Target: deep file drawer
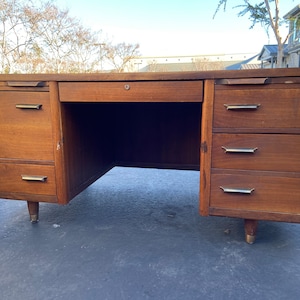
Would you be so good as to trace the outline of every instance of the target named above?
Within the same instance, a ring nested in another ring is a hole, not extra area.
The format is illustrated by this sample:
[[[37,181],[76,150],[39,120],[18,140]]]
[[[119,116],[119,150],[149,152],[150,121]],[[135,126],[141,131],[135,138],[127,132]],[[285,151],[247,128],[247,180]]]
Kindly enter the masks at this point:
[[[54,157],[53,151],[52,136],[51,116],[49,98],[49,92],[27,92],[5,91],[0,91],[0,138],[1,142],[0,151],[0,158],[26,159],[35,160],[53,161]]]

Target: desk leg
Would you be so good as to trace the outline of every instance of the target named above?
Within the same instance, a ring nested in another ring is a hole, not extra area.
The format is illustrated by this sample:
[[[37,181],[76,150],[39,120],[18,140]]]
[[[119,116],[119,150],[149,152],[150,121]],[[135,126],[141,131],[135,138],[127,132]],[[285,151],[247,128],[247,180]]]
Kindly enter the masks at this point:
[[[244,221],[245,237],[247,243],[252,244],[255,242],[257,229],[258,225],[258,221],[256,220],[249,219],[245,219]]]
[[[31,224],[32,223],[37,223],[39,218],[39,202],[37,202],[27,201],[28,210],[30,217]]]

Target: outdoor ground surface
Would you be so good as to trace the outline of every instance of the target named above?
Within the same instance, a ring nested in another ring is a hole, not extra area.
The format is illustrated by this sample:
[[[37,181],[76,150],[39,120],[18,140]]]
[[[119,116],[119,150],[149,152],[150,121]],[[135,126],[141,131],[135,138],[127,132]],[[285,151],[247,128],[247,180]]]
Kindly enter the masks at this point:
[[[185,299],[253,299],[257,300],[278,299],[300,300],[300,224],[295,224],[259,221],[258,236],[255,244],[249,245],[244,242],[243,220],[219,217],[202,217],[198,215],[199,172],[187,171],[124,168],[116,167],[65,206],[44,203],[40,204],[40,222],[34,225],[29,222],[26,201],[0,200],[0,300],[95,299],[106,300],[138,299]]]

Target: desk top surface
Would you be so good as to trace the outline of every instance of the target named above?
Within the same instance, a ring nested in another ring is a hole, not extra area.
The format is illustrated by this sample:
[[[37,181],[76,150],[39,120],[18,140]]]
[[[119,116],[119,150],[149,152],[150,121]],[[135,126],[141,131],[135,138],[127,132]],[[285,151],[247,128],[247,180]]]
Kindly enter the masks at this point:
[[[140,81],[175,80],[199,80],[210,79],[233,78],[266,77],[300,77],[300,68],[286,68],[282,69],[266,69],[244,70],[226,70],[210,71],[188,72],[178,72],[152,73],[148,72],[128,73],[97,73],[89,74],[91,73],[81,74],[0,74],[0,81],[61,81],[116,81]]]

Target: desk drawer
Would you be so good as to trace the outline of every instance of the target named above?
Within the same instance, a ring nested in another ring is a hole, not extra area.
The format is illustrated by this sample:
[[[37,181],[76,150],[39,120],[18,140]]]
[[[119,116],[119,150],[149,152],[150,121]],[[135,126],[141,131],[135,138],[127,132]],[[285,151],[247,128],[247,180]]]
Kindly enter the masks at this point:
[[[37,160],[53,160],[52,131],[49,97],[49,92],[32,92],[0,91],[0,138],[1,142],[0,153],[0,158],[11,158]]]
[[[300,135],[276,134],[213,134],[212,151],[212,167],[216,168],[237,169],[256,170],[281,171],[300,172]]]
[[[0,191],[6,193],[21,193],[25,194],[48,195],[56,195],[56,191],[55,174],[54,166],[49,166],[21,164],[6,164],[0,163]]]
[[[60,100],[63,102],[141,102],[201,102],[203,98],[203,81],[144,81],[142,82],[65,82],[59,83]]]
[[[256,173],[251,175],[248,173],[243,175],[239,174],[228,174],[213,174],[211,180],[211,192],[210,207],[217,208],[223,208],[235,210],[253,211],[276,212],[296,214],[300,214],[300,200],[299,196],[300,190],[300,177],[275,176],[264,176]],[[236,190],[241,190],[245,193],[240,192],[236,192]]]
[[[217,128],[300,128],[300,89],[293,85],[291,88],[270,88],[269,86],[261,87],[238,89],[217,88],[215,94],[213,128]]]

